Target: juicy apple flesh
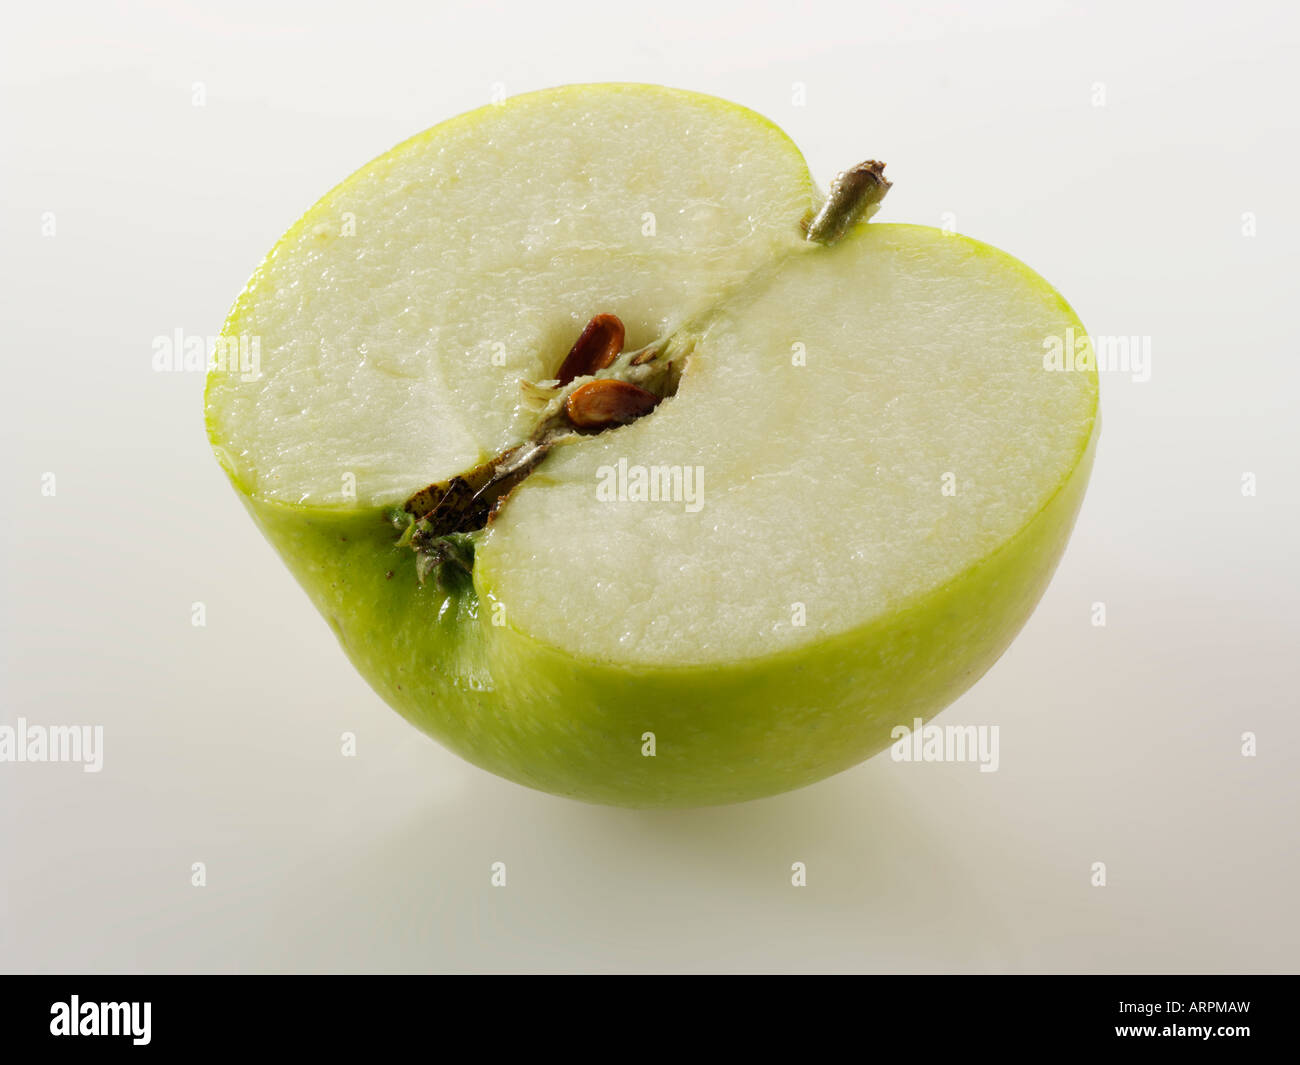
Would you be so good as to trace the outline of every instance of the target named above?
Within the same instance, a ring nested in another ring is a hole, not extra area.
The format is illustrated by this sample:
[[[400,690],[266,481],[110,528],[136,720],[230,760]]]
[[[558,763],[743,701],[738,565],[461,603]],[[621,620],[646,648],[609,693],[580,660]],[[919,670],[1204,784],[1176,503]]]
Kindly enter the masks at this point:
[[[925,227],[859,222],[828,247],[804,238],[818,199],[801,155],[780,131],[753,113],[708,97],[641,86],[585,86],[534,94],[457,118],[398,146],[324,197],[274,248],[230,313],[224,336],[258,339],[259,375],[214,367],[207,390],[208,435],[235,488],[371,686],[412,722],[475,764],[535,788],[592,801],[649,807],[734,802],[802,786],[854,765],[889,745],[891,728],[938,712],[995,662],[1034,608],[1063,550],[1086,485],[1097,429],[1096,373],[1045,370],[1044,340],[1085,331],[1063,298],[1027,267],[985,244]],[[663,401],[642,418],[600,431],[558,433],[484,527],[457,537],[457,564],[431,568],[411,544],[408,500],[531,439],[565,393],[553,380],[582,327],[596,314],[616,315],[627,329],[624,350],[656,353],[645,369],[621,362],[597,375],[655,380]]]

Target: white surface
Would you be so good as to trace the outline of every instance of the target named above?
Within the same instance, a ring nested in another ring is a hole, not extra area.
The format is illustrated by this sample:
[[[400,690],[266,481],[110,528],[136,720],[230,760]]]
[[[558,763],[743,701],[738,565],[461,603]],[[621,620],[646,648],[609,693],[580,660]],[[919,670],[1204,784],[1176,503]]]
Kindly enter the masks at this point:
[[[105,768],[0,763],[0,970],[620,970],[1293,971],[1300,967],[1296,817],[1297,359],[1295,349],[1296,30],[1286,4],[914,6],[691,3],[635,11],[613,4],[309,7],[267,4],[24,7],[10,17],[3,44],[4,458],[2,723],[103,724]],[[1103,374],[1103,435],[1089,499],[1060,572],[1026,631],[989,675],[938,720],[1001,726],[1001,769],[873,762],[800,793],[739,807],[663,815],[599,809],[531,793],[464,765],[406,725],[368,690],[224,483],[201,431],[201,374],[152,371],[154,337],[213,334],[250,270],[296,216],[336,180],[409,134],[507,92],[596,79],[654,81],[715,93],[762,111],[790,132],[820,180],[865,155],[888,159],[895,184],[880,220],[954,225],[1023,259],[1059,287],[1094,332],[1152,337],[1151,380]],[[358,734],[358,757],[339,757],[342,731]],[[508,886],[490,887],[491,862],[507,862]],[[792,862],[807,862],[809,886],[790,886]],[[1089,886],[1095,861],[1107,863],[1108,887]],[[1242,733],[1258,735],[1258,756],[1241,757]],[[190,886],[195,861],[207,862],[208,886]],[[193,602],[206,604],[207,627],[191,626]],[[193,82],[206,83],[206,107],[191,106]],[[40,494],[44,472],[57,474],[57,496]],[[1243,212],[1257,215],[1257,236],[1242,236]],[[1107,626],[1091,625],[1093,603],[1106,603]],[[56,214],[57,236],[40,235],[45,211]],[[1257,475],[1258,496],[1242,497],[1245,472]]]

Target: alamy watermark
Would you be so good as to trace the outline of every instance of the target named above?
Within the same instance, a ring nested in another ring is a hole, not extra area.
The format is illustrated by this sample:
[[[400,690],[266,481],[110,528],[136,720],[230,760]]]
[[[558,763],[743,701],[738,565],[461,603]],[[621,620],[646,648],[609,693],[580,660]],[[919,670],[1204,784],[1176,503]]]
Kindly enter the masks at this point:
[[[52,1036],[86,1036],[129,1037],[134,1045],[148,1045],[151,1041],[151,1002],[115,1002],[81,1001],[78,995],[72,995],[69,1001],[57,1001],[51,1005],[49,1031]]]
[[[239,376],[242,381],[251,381],[260,378],[260,337],[244,335],[230,336],[211,336],[187,335],[182,328],[176,328],[171,335],[157,335],[152,342],[152,367],[155,372],[206,372],[210,369]]]
[[[1136,336],[1076,335],[1073,327],[1068,327],[1064,337],[1050,335],[1043,339],[1043,370],[1063,372],[1085,372],[1094,368],[1103,373],[1129,373],[1134,383],[1146,383],[1151,377],[1151,336]]]
[[[103,768],[103,726],[75,725],[32,725],[23,717],[18,717],[16,725],[0,725],[0,762],[48,762],[81,763],[84,772],[97,773]]]
[[[921,718],[915,718],[911,727],[904,725],[895,726],[889,735],[895,741],[890,750],[892,760],[896,762],[978,762],[980,772],[996,772],[999,766],[999,725],[925,725]]]
[[[659,502],[682,503],[686,513],[697,513],[703,508],[704,471],[702,466],[688,466],[672,465],[650,466],[628,463],[624,457],[615,466],[603,465],[597,469],[596,498],[602,502]]]

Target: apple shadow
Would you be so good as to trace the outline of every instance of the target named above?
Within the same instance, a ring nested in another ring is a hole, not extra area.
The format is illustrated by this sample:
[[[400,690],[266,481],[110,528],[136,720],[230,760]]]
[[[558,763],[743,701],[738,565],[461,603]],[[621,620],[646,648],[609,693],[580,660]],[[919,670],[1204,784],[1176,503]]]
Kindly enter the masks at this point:
[[[949,847],[884,763],[870,763],[806,789],[740,805],[675,811],[642,811],[594,806],[543,795],[477,772],[377,840],[370,836],[334,856],[295,866],[276,898],[269,930],[247,961],[253,969],[279,971],[680,971],[737,969],[933,971],[959,968],[998,971],[1015,967],[1015,941],[997,901],[984,890],[986,878]],[[803,863],[806,887],[796,888],[797,863]]]

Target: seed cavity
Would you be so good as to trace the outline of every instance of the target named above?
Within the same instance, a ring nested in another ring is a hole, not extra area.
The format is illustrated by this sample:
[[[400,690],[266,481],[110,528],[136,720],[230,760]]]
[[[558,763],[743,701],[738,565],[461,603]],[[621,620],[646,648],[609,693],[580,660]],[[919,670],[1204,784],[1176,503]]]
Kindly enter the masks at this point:
[[[574,382],[611,368],[619,359],[625,338],[624,325],[616,315],[600,314],[591,319],[567,355],[554,382],[534,386],[538,400],[546,402],[533,433],[525,443],[507,449],[458,476],[422,488],[388,516],[400,534],[397,546],[415,551],[417,576],[422,584],[431,573],[444,591],[462,587],[472,572],[476,533],[491,523],[503,505],[557,443],[631,422],[650,412],[662,400],[659,394],[617,377],[596,377],[574,386]],[[662,342],[638,353],[636,375],[650,384],[652,380],[667,389],[674,385],[668,364],[656,377],[651,366],[643,365],[663,355],[666,347]]]

